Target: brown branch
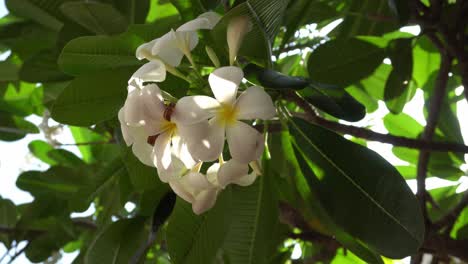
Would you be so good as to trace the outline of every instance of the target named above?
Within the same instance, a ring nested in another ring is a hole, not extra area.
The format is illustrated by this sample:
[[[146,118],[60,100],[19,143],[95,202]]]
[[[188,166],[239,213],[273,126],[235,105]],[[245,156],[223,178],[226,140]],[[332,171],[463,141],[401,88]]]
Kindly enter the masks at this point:
[[[383,143],[391,144],[394,146],[398,146],[435,152],[446,152],[448,151],[453,152],[468,153],[468,146],[462,144],[442,142],[435,142],[427,140],[422,140],[380,133],[365,128],[347,125],[327,120],[318,116],[310,104],[294,92],[290,91],[284,95],[284,98],[296,104],[306,112],[304,113],[292,113],[296,116],[304,119],[310,122],[339,133],[351,135],[358,138],[362,138],[371,141],[375,141]]]
[[[436,41],[435,44],[439,49],[442,58],[440,68],[435,83],[434,91],[430,100],[429,107],[429,111],[426,125],[422,135],[422,140],[426,141],[430,141],[433,139],[439,118],[442,104],[446,96],[447,85],[452,62],[452,58],[444,47]],[[421,150],[419,155],[417,169],[417,192],[416,194],[419,199],[420,205],[424,216],[427,221],[426,200],[426,189],[425,182],[427,174],[430,152],[427,150]]]

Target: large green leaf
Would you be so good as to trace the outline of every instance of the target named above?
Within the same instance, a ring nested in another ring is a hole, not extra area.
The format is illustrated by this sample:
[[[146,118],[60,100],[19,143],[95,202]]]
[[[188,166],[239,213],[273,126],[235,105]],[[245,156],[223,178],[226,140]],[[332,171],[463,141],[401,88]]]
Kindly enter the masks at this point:
[[[269,260],[274,254],[280,240],[280,231],[278,219],[278,212],[277,195],[272,186],[274,174],[270,174],[272,164],[267,164],[264,168],[266,174],[258,178],[254,184],[248,187],[233,186],[232,191],[232,206],[229,215],[232,221],[224,246],[224,248],[230,263],[238,263],[253,264],[270,263]]]
[[[314,81],[345,86],[352,84],[372,74],[376,68],[380,65],[385,57],[385,51],[377,46],[362,40],[352,38],[350,39],[335,39],[321,45],[313,51],[308,60],[307,65],[310,77]]]
[[[404,180],[395,168],[376,153],[360,145],[351,142],[334,133],[296,118],[290,121],[290,128],[295,144],[305,156],[316,178],[316,184],[315,188],[324,207],[331,218],[348,232],[385,256],[393,258],[401,258],[415,253],[423,241],[424,233],[424,222],[416,199]],[[374,234],[379,234],[385,237],[385,240],[379,238]],[[329,196],[331,190],[335,195]]]
[[[198,216],[193,213],[190,204],[180,199],[177,199],[175,207],[169,221],[166,234],[166,238],[168,247],[168,251],[174,264],[179,264],[183,263],[192,264],[212,263],[218,251],[221,247],[229,228],[230,221],[229,214],[231,198],[231,194],[229,190],[224,190],[219,197],[215,206],[207,212],[202,215]]]
[[[202,4],[200,0],[169,0],[172,4],[178,11],[184,20],[187,21],[193,19],[205,11],[205,9]]]
[[[20,79],[24,81],[33,83],[44,82],[52,82],[69,80],[71,77],[63,73],[59,68],[57,62],[58,52],[53,50],[46,50],[34,55],[26,60],[23,64],[19,73]]]
[[[71,82],[60,95],[55,102],[52,111],[52,117],[59,122],[72,125],[87,126],[98,123],[116,116],[119,109],[123,104],[125,100],[127,92],[126,86],[128,80],[135,69],[133,68],[118,68],[120,69],[108,70],[91,74],[81,75]]]
[[[125,263],[129,263],[135,253],[146,238],[147,231],[145,230],[144,219],[140,218],[135,218],[133,219],[126,219],[115,222],[110,225],[101,233],[97,237],[91,244],[84,258],[84,263],[93,264],[99,264],[106,263],[110,264]]]
[[[0,225],[3,227],[9,228],[13,228],[16,224],[17,220],[17,209],[15,205],[12,201],[7,199],[2,199],[0,196]],[[8,234],[0,234],[0,242],[4,243],[5,247],[9,248],[10,246],[11,240]]]
[[[5,82],[14,81],[18,80],[18,66],[15,64],[11,62],[7,61],[1,61],[0,64],[0,82]]]
[[[19,16],[26,18],[31,19],[40,24],[53,30],[58,31],[62,26],[61,18],[59,8],[61,4],[71,0],[51,0],[47,1],[37,0],[10,0],[5,2],[9,11]]]
[[[388,0],[352,0],[347,2],[351,4],[345,12],[346,15],[343,21],[339,27],[339,37],[348,37],[360,35],[379,35],[396,30],[399,26],[398,20],[392,18],[392,13],[388,5]]]
[[[123,14],[124,14],[128,21],[132,24],[134,23],[141,24],[145,23],[150,8],[150,4],[157,1],[143,0],[112,0],[117,9]]]
[[[7,113],[0,111],[0,140],[9,141],[15,141],[25,137],[28,133],[39,133],[39,130],[34,124],[27,121],[20,117],[11,115]]]
[[[430,41],[427,37],[420,37],[417,41],[415,46],[413,50],[413,78],[417,83],[418,87],[423,87],[429,80],[432,74],[439,69],[440,65],[440,55],[437,50]]]
[[[34,140],[29,143],[28,147],[31,152],[35,157],[48,164],[52,166],[59,165],[73,168],[77,166],[84,165],[83,161],[74,154],[73,153],[63,149],[56,149],[54,148],[46,142],[39,140]]]
[[[44,172],[36,171],[28,171],[21,174],[18,178],[16,184],[21,189],[29,192],[36,197],[45,197],[49,196],[56,197],[63,199],[68,199],[72,195],[78,191],[80,187],[84,186],[89,184],[89,179],[84,172],[75,167],[74,169],[65,167],[55,166]]]
[[[74,2],[63,3],[60,8],[61,10],[68,18],[92,32],[101,35],[110,35],[124,32],[128,25],[127,19],[117,10],[112,5],[96,2],[85,2],[78,1]]]
[[[138,46],[144,42],[142,40],[134,36],[128,34],[124,35],[111,37],[103,36],[89,36],[77,38],[69,42],[62,51],[58,60],[58,63],[61,69],[65,72],[72,75],[78,75],[95,72],[106,69],[112,69],[124,66],[142,65],[142,63],[135,56],[135,52]]]
[[[136,190],[141,191],[150,189],[154,189],[157,186],[163,184],[159,179],[156,168],[147,166],[139,161],[137,157],[132,153],[131,147],[127,148],[128,147],[122,147],[122,159],[128,172],[131,182]]]
[[[310,103],[319,109],[337,118],[352,122],[358,121],[365,117],[366,111],[365,107],[356,100],[351,96],[344,90],[338,87],[325,88],[321,88],[317,86],[313,85],[301,91],[301,95]]]

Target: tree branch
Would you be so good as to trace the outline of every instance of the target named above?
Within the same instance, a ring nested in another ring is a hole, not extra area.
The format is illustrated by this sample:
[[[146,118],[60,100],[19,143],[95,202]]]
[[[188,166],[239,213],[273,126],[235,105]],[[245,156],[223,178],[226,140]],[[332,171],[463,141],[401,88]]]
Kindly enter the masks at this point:
[[[442,142],[435,142],[428,140],[421,140],[380,133],[365,128],[348,125],[343,124],[327,120],[318,116],[310,104],[294,92],[291,91],[284,94],[284,98],[296,104],[306,112],[302,113],[293,113],[293,115],[304,119],[310,122],[339,133],[351,135],[358,138],[362,138],[367,140],[390,144],[397,146],[436,152],[446,152],[448,151],[453,152],[468,153],[468,146],[462,144]]]
[[[447,85],[452,62],[452,58],[444,47],[439,44],[435,44],[439,49],[442,58],[440,67],[435,84],[434,91],[430,100],[429,107],[429,111],[425,128],[422,135],[422,140],[426,141],[430,141],[433,139],[439,118],[442,104],[446,96]],[[421,208],[426,219],[428,222],[426,207],[426,189],[425,182],[427,174],[430,152],[427,150],[421,150],[419,155],[417,169],[417,196],[419,200]]]

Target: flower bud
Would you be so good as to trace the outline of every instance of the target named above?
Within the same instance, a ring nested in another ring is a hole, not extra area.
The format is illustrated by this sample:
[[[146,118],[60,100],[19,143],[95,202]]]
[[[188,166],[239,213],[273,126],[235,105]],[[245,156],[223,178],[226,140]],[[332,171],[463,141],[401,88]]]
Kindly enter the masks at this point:
[[[245,16],[241,16],[232,19],[229,23],[227,29],[227,39],[229,50],[230,65],[233,65],[239,50],[242,42],[245,36],[252,28],[252,24],[249,18]]]

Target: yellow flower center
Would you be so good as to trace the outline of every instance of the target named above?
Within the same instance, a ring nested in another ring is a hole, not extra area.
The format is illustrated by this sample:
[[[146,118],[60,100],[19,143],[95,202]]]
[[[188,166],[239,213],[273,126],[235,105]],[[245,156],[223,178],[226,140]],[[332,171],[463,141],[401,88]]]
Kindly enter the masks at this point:
[[[165,121],[163,125],[161,126],[163,127],[162,131],[171,133],[172,134],[176,132],[177,131],[177,127],[175,123],[170,121]]]
[[[235,106],[231,105],[222,105],[219,111],[218,112],[218,117],[221,122],[226,125],[234,125],[237,120],[238,110]]]

